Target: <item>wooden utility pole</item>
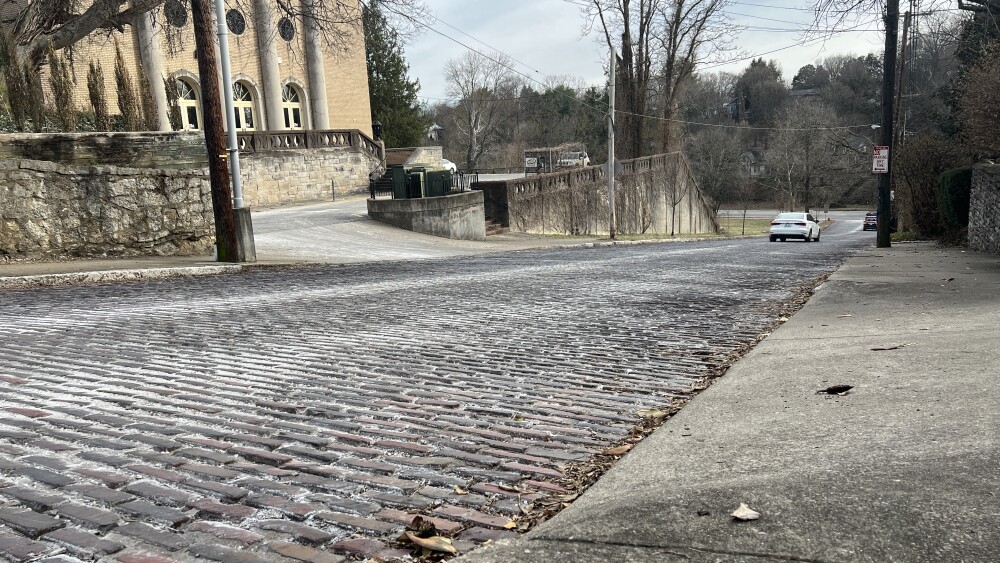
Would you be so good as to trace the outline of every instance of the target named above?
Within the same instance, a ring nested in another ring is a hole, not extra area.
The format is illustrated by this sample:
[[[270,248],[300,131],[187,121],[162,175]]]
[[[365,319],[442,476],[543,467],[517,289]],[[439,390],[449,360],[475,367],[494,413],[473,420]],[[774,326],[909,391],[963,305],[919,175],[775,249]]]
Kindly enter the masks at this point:
[[[881,141],[883,146],[889,146],[889,166],[887,172],[879,174],[878,191],[878,214],[877,247],[882,248],[891,247],[890,225],[892,220],[891,191],[892,158],[895,149],[893,145],[894,133],[894,101],[898,32],[899,0],[887,0],[885,18],[886,36],[883,69]]]
[[[205,0],[192,0],[191,4],[202,98],[203,124],[208,156],[218,259],[221,262],[240,262],[234,219],[231,182],[226,142],[223,125],[222,104],[218,80],[219,72],[212,32],[211,4]],[[225,21],[218,24],[225,25]]]

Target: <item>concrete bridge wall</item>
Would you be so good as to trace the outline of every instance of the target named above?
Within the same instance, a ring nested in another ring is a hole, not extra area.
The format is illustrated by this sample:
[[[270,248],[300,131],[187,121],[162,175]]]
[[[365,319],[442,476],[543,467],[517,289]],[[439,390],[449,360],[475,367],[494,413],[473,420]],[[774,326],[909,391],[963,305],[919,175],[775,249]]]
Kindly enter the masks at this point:
[[[485,193],[486,216],[505,225],[513,231],[540,234],[600,235],[609,233],[609,211],[607,177],[601,167],[587,167],[499,182],[482,183],[480,187]],[[686,159],[679,153],[669,153],[622,162],[625,172],[619,177],[615,196],[616,230],[622,234],[640,234],[661,235],[717,232],[718,226],[714,212],[699,190],[690,172]]]

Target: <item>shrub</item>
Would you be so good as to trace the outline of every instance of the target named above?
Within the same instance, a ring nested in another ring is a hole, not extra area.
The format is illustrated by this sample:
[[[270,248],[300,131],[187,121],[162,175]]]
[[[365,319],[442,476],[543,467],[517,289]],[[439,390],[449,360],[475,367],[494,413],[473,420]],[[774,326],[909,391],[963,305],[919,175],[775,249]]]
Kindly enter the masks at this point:
[[[947,171],[941,174],[938,192],[938,199],[941,218],[945,228],[950,231],[956,231],[968,227],[970,206],[970,199],[973,167],[964,167]]]

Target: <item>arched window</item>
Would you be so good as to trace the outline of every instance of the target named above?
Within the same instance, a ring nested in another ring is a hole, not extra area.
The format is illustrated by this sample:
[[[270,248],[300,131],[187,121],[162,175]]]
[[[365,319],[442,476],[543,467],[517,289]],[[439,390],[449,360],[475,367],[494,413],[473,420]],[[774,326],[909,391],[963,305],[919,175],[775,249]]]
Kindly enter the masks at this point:
[[[178,95],[178,105],[180,109],[183,130],[201,130],[201,110],[198,98],[198,87],[186,79],[176,79]]]
[[[290,84],[286,84],[282,90],[282,106],[284,118],[284,124],[286,129],[303,129],[304,125],[302,118],[303,114],[302,107],[302,97],[298,88]]]
[[[233,85],[233,98],[236,127],[237,130],[246,131],[252,131],[256,129],[256,123],[253,97],[249,88],[242,82],[235,82]]]

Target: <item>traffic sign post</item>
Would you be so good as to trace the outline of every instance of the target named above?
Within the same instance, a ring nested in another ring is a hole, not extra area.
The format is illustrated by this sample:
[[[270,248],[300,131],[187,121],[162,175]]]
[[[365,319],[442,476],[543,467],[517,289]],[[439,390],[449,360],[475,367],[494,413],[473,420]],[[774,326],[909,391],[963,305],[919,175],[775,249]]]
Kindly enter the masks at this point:
[[[889,146],[873,146],[872,152],[873,160],[873,164],[872,173],[879,174],[884,174],[889,172]]]

